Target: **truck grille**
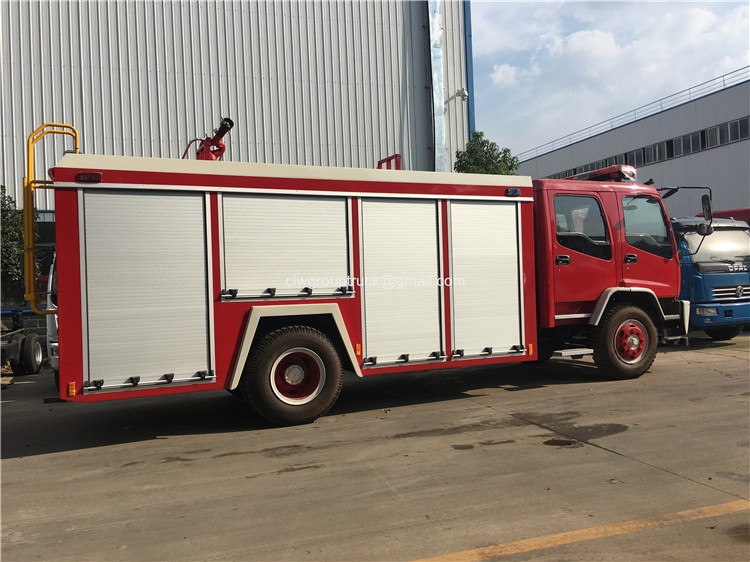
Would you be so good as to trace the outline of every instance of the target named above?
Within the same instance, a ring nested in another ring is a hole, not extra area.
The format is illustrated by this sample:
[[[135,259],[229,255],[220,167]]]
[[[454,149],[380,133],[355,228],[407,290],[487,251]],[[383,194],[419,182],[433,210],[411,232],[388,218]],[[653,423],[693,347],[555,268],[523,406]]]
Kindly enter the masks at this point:
[[[714,287],[712,291],[713,298],[718,301],[735,302],[750,302],[750,285],[732,285],[734,286]]]

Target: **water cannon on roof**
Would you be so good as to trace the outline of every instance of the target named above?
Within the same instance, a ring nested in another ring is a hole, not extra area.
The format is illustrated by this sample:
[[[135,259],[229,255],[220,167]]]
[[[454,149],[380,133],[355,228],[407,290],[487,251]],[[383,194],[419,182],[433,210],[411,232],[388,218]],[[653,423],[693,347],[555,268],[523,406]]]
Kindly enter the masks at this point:
[[[204,139],[197,138],[190,141],[181,158],[185,159],[192,144],[199,141],[200,143],[196,152],[196,158],[199,160],[208,160],[212,161],[221,160],[226,148],[222,138],[231,130],[234,125],[233,121],[229,118],[223,118],[218,129],[214,130],[213,137],[206,136]]]

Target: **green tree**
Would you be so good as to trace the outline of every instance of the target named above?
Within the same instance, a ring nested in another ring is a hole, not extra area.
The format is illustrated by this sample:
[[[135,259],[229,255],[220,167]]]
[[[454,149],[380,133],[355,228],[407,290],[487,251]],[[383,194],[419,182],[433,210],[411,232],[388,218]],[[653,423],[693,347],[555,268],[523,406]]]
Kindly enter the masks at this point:
[[[14,199],[6,193],[6,186],[0,186],[1,219],[0,228],[1,232],[0,263],[0,291],[3,305],[16,304],[22,304],[24,300],[24,237],[23,214],[16,207]],[[35,275],[39,275],[40,269],[39,254],[35,265]],[[35,209],[34,216],[35,222],[39,217]],[[35,230],[35,237],[38,241],[39,235]]]
[[[456,159],[453,170],[460,173],[469,173],[511,175],[518,169],[519,163],[518,157],[512,156],[510,149],[506,148],[500,149],[497,144],[485,138],[482,131],[472,131],[472,139],[467,143],[465,151],[456,151]]]
[[[17,209],[13,198],[6,194],[6,186],[0,186],[1,190],[1,261],[2,275],[16,283],[23,281],[23,219],[21,214]]]

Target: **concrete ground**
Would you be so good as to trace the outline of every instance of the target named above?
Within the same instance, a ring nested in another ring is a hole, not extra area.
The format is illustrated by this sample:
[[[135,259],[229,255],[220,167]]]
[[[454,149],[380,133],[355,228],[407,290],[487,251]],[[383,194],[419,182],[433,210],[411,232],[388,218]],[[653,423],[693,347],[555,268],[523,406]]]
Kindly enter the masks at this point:
[[[51,374],[15,378],[2,392],[2,559],[8,560],[409,560],[433,557],[444,560],[743,560],[750,556],[750,336],[747,331],[730,342],[718,343],[693,337],[690,347],[662,347],[650,372],[634,381],[602,380],[590,360],[555,359],[543,366],[511,366],[347,380],[337,406],[325,417],[308,426],[273,429],[249,413],[241,401],[223,391],[92,404],[43,402],[55,393]]]

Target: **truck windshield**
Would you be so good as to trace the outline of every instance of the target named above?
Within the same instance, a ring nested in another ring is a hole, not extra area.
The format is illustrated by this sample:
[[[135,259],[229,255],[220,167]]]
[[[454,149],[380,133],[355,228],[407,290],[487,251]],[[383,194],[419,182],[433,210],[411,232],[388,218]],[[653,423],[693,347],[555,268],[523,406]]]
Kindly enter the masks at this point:
[[[731,271],[744,271],[750,263],[750,229],[722,229],[716,228],[712,233],[704,238],[696,232],[688,232],[683,235],[691,254],[695,254],[692,258],[693,262],[699,270],[705,273],[725,273]]]
[[[668,259],[674,255],[668,231],[666,219],[658,198],[647,196],[625,196],[622,201],[626,240],[629,245],[639,249],[659,256]]]

